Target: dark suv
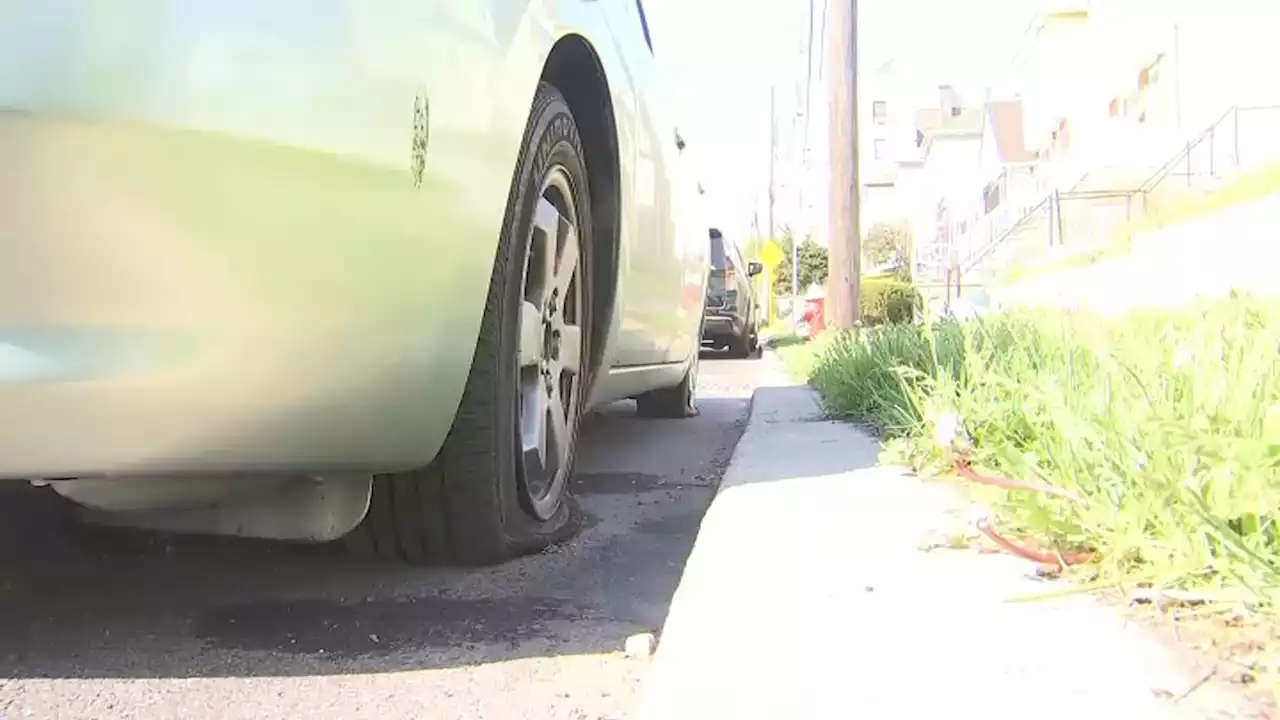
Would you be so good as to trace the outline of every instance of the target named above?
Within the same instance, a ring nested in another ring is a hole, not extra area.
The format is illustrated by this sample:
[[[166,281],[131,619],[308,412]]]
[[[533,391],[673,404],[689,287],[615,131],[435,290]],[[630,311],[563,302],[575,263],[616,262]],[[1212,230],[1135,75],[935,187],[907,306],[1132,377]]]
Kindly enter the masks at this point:
[[[706,299],[702,345],[717,348],[727,348],[733,357],[744,358],[751,356],[758,348],[759,319],[758,310],[749,279],[761,273],[764,267],[758,262],[744,263],[739,249],[717,229],[713,228],[709,231],[711,247],[711,270]]]

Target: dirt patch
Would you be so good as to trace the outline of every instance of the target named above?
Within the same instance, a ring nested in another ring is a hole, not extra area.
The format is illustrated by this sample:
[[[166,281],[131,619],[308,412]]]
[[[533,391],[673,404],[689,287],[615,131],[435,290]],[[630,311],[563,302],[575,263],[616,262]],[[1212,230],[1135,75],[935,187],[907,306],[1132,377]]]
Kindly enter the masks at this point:
[[[1280,626],[1272,616],[1238,612],[1218,606],[1134,601],[1132,594],[1113,589],[1094,593],[1096,600],[1134,624],[1147,629],[1188,673],[1191,683],[1170,693],[1166,698],[1178,712],[1177,716],[1197,719],[1240,718],[1251,720],[1280,719]],[[1005,552],[974,529],[972,515],[981,505],[965,500],[961,491],[956,491],[957,503],[945,513],[945,519],[934,534],[924,539],[919,547],[922,551],[957,550],[996,555]],[[953,480],[923,478],[944,487],[952,484]],[[1073,576],[1049,572],[1052,576],[1071,581]],[[1088,578],[1075,578],[1083,583]]]
[[[1178,605],[1163,606],[1148,602],[1135,603],[1119,590],[1099,593],[1099,600],[1114,608],[1128,619],[1152,630],[1154,635],[1190,669],[1196,682],[1171,701],[1190,710],[1194,716],[1268,719],[1280,717],[1280,628],[1273,617],[1256,614],[1243,614],[1210,606]]]

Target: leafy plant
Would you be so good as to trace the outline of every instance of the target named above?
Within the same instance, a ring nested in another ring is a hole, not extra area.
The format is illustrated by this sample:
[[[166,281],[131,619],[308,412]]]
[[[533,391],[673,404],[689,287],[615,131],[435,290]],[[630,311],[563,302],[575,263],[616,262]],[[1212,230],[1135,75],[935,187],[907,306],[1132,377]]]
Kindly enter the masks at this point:
[[[905,323],[913,320],[920,301],[913,285],[894,276],[862,278],[860,297],[862,321],[863,326],[873,326],[891,323]]]
[[[901,276],[909,280],[912,255],[912,241],[910,231],[905,225],[895,224],[877,223],[870,228],[863,242],[863,254],[868,264],[875,266],[880,266],[895,263]]]

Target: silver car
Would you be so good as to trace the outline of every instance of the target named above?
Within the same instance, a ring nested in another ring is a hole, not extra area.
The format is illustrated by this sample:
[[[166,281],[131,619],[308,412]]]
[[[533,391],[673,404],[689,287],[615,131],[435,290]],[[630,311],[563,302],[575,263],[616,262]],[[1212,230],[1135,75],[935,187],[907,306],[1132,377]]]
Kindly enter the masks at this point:
[[[256,0],[0,0],[0,478],[46,485],[79,505],[89,521],[188,532],[320,541],[340,538],[410,562],[486,564],[540,549],[572,534],[576,517],[568,482],[583,413],[603,403],[634,397],[641,414],[682,419],[696,413],[694,388],[709,256],[697,185],[669,110],[660,104],[649,34],[640,0],[315,0],[297,3]]]

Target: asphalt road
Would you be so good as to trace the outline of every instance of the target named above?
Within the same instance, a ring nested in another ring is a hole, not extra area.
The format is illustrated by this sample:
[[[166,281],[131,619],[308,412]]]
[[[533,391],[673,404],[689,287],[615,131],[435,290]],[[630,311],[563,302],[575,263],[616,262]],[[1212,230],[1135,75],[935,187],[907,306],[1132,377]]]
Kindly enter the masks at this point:
[[[648,663],[628,658],[620,652],[628,635],[660,628],[698,527],[724,466],[743,431],[762,362],[707,359],[701,364],[701,416],[684,422],[636,419],[633,404],[620,403],[588,416],[575,484],[587,521],[577,540],[544,554],[483,571],[420,570],[355,560],[322,548],[214,539],[177,539],[142,533],[78,533],[59,522],[61,506],[49,493],[13,483],[0,488],[0,719],[210,719],[339,718],[591,719],[627,717]]]

